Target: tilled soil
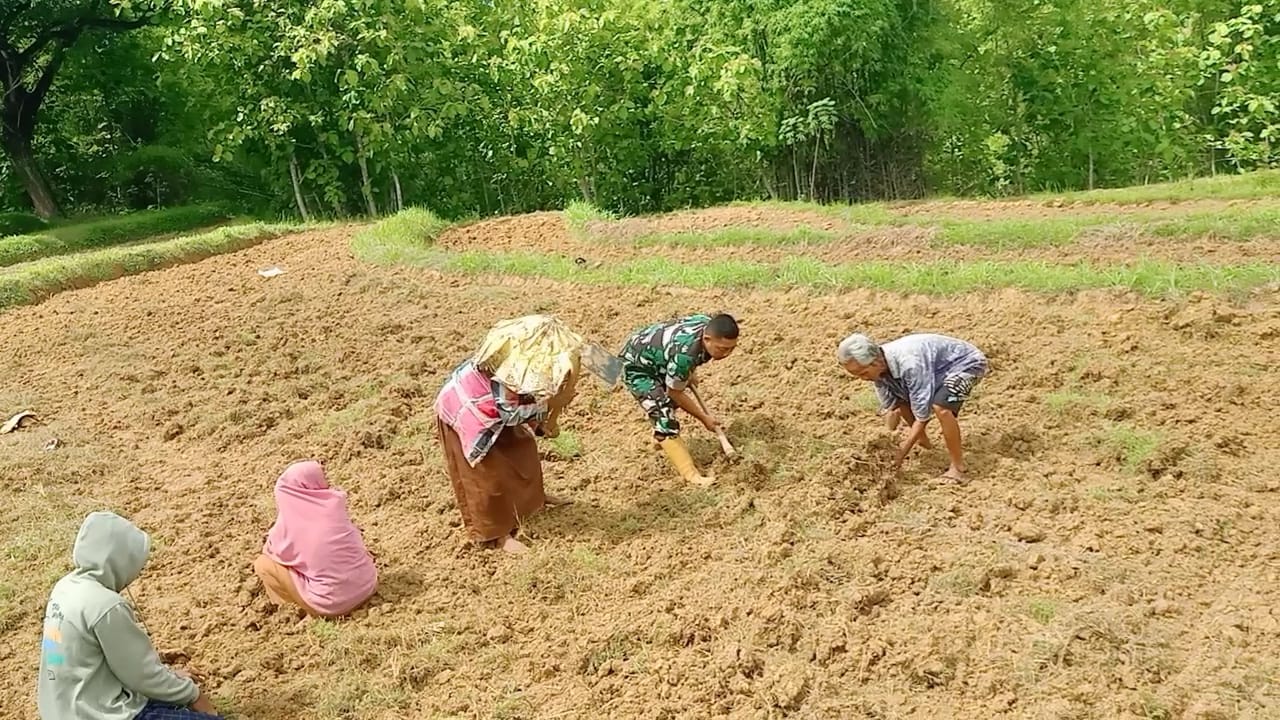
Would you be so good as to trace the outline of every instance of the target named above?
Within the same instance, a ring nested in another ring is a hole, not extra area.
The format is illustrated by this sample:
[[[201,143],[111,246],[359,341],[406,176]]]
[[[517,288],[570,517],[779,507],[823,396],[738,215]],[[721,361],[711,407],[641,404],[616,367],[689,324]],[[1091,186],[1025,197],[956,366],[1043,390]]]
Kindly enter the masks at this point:
[[[744,292],[592,287],[503,278],[469,280],[428,271],[362,266],[348,252],[349,229],[292,235],[246,251],[59,295],[40,305],[4,313],[0,414],[31,408],[43,423],[0,438],[0,515],[9,529],[0,564],[0,707],[5,717],[32,718],[43,605],[85,511],[106,507],[127,515],[157,538],[151,561],[132,591],[157,646],[181,651],[232,716],[265,720],[301,718],[1257,718],[1280,717],[1280,483],[1272,414],[1280,399],[1280,310],[1273,292],[1240,307],[1203,294],[1175,304],[1104,292],[1052,297],[1009,291],[942,299],[873,293]],[[611,348],[649,320],[714,309],[740,316],[744,336],[737,354],[701,370],[704,395],[745,457],[729,466],[710,432],[686,430],[696,456],[720,481],[707,491],[682,485],[653,448],[641,412],[624,392],[586,383],[562,423],[580,446],[546,446],[547,487],[577,501],[529,520],[530,557],[514,558],[467,547],[435,437],[432,399],[443,379],[498,318],[552,311]],[[834,365],[834,345],[855,328],[885,339],[910,331],[940,331],[968,338],[988,352],[993,371],[962,414],[973,477],[964,487],[932,482],[947,464],[940,448],[914,457],[901,478],[887,486],[877,468],[889,441],[875,416],[870,389]],[[334,483],[344,487],[381,569],[382,586],[371,606],[338,623],[315,622],[270,607],[248,568],[274,515],[271,487],[285,464],[302,457],[322,458]],[[557,215],[537,215],[455,230],[442,244],[573,252]],[[288,272],[266,281],[254,271],[272,263]]]

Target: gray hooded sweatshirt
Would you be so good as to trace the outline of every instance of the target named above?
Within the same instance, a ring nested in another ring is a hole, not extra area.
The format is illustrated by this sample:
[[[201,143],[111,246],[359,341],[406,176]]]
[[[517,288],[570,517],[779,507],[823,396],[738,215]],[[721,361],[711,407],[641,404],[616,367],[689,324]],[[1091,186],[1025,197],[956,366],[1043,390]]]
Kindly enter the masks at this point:
[[[73,549],[74,570],[54,584],[46,610],[38,685],[38,703],[40,720],[133,720],[150,699],[185,707],[197,699],[198,689],[193,681],[178,676],[161,662],[149,639],[119,592],[138,577],[151,549],[148,535],[124,518],[108,511],[89,514],[80,527]]]

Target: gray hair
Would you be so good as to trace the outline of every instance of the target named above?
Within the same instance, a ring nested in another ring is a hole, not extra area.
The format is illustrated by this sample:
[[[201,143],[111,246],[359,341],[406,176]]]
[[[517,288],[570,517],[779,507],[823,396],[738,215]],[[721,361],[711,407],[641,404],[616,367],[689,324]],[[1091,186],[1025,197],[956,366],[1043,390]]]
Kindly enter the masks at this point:
[[[880,347],[867,336],[862,334],[853,334],[842,340],[837,349],[837,361],[842,365],[846,364],[851,360],[855,361],[860,365],[870,365],[880,356]]]

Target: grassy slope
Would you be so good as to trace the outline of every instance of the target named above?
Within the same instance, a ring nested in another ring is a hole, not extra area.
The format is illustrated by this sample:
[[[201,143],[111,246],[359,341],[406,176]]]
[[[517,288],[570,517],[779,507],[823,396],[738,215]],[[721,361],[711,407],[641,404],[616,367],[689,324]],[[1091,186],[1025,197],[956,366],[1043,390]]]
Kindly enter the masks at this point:
[[[7,266],[38,259],[85,250],[113,246],[209,226],[230,219],[233,214],[218,206],[190,206],[146,211],[123,215],[56,224],[39,233],[0,237],[0,266]]]
[[[298,225],[255,223],[222,228],[204,233],[151,243],[102,249],[69,255],[49,257],[0,269],[0,310],[15,306],[37,302],[60,291],[84,287],[123,276],[197,260],[223,253],[239,250],[298,229]]]

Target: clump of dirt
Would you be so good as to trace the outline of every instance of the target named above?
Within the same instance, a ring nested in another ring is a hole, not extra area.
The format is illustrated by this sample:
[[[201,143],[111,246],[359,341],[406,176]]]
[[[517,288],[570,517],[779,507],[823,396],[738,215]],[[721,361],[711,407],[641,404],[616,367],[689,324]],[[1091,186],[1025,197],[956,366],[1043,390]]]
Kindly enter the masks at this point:
[[[1168,320],[1170,327],[1196,339],[1210,340],[1223,335],[1224,326],[1238,325],[1248,322],[1248,314],[1204,293],[1195,293],[1189,299],[1188,303],[1180,309],[1169,309]]]
[[[1032,457],[1044,449],[1041,432],[1027,424],[1015,421],[1011,423],[997,435],[993,448],[996,452],[1006,457],[1023,459]]]
[[[863,440],[861,450],[854,458],[855,463],[865,466],[872,476],[880,475],[891,469],[893,459],[897,451],[900,439],[896,435],[889,433],[880,433]]]

